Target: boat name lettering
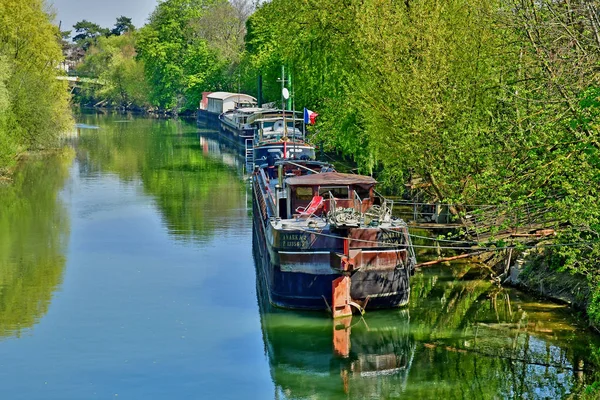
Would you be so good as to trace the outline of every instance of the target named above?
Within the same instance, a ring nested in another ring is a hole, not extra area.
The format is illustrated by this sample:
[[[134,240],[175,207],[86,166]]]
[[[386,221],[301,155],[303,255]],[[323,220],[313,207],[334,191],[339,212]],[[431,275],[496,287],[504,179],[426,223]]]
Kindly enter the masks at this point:
[[[308,237],[302,234],[283,233],[281,236],[281,246],[286,247],[303,248],[308,247]]]

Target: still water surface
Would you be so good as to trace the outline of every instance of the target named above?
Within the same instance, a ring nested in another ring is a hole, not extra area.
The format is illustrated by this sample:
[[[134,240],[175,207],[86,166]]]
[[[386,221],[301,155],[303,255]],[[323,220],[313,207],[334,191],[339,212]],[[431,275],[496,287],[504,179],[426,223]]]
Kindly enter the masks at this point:
[[[575,321],[565,307],[535,300],[515,290],[500,290],[484,279],[468,264],[422,271],[413,277],[411,302],[406,309],[368,313],[363,319],[354,317],[350,331],[343,331],[350,342],[349,357],[336,356],[333,346],[333,324],[325,315],[275,310],[266,303],[255,271],[261,257],[253,255],[250,191],[241,177],[243,160],[210,129],[198,129],[193,122],[156,120],[118,116],[80,115],[81,129],[71,152],[30,159],[22,165],[11,186],[0,186],[0,383],[5,399],[345,399],[350,398],[559,399],[580,393],[596,379],[600,341]]]

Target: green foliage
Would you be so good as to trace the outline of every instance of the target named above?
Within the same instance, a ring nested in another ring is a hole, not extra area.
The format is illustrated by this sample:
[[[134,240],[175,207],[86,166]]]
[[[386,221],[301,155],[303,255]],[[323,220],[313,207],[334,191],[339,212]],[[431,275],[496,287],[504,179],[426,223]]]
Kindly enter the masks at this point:
[[[97,77],[103,84],[102,85],[90,84],[85,85],[78,97],[81,102],[85,103],[89,101],[97,102],[102,100],[110,102],[110,104],[121,107],[146,107],[150,105],[149,95],[150,87],[145,78],[143,61],[137,59],[135,49],[137,32],[117,36],[101,37],[96,44],[89,49],[82,63],[77,69],[78,74]]]
[[[192,23],[203,16],[206,9],[214,2],[201,0],[167,0],[160,3],[150,17],[149,23],[140,30],[136,47],[139,59],[144,62],[147,77],[151,87],[151,98],[153,103],[164,109],[185,110],[196,110],[203,90],[216,89],[222,69],[216,53],[209,48],[206,40],[199,36],[197,30]]]
[[[44,148],[55,145],[58,137],[72,122],[68,102],[69,96],[66,84],[55,79],[59,73],[56,68],[62,59],[60,44],[60,33],[57,27],[51,24],[49,15],[44,12],[44,3],[40,0],[29,1],[17,0],[5,0],[0,5],[0,91],[0,174],[5,173],[15,162],[17,155],[24,151]]]
[[[193,28],[201,38],[205,39],[210,48],[215,51],[217,56],[221,61],[236,64],[238,63],[244,47],[245,21],[251,11],[249,4],[244,0],[236,2],[236,6],[227,0],[217,0],[208,6],[205,12],[199,17],[190,22]]]
[[[104,37],[109,36],[111,32],[109,29],[100,27],[99,25],[84,19],[84,20],[77,22],[73,27],[77,34],[73,37],[73,41],[80,47],[87,51],[91,46],[95,44],[100,37]]]
[[[10,116],[10,94],[7,87],[8,81],[12,73],[11,70],[11,66],[6,57],[0,57],[0,176],[2,176],[6,169],[14,165],[17,149],[15,141],[8,129],[7,130]]]

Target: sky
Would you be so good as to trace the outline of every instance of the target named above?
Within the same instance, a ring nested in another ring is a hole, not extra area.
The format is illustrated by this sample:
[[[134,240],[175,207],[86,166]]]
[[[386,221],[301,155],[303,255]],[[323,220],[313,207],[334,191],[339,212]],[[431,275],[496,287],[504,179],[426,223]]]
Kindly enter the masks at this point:
[[[85,19],[106,28],[112,28],[117,18],[121,15],[132,18],[133,24],[137,27],[143,26],[146,22],[148,17],[158,3],[158,0],[46,0],[52,7],[56,13],[55,23],[58,25],[62,20],[61,30],[73,30],[72,26],[77,22]]]

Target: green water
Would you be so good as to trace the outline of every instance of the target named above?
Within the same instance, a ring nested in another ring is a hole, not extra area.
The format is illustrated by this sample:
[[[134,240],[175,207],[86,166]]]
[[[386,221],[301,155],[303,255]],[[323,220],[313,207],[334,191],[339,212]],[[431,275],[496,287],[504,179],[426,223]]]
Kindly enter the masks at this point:
[[[333,344],[335,326],[324,314],[275,310],[266,303],[256,272],[261,260],[253,255],[250,191],[242,178],[243,160],[216,132],[187,121],[164,121],[124,116],[79,115],[79,135],[70,141],[73,150],[27,159],[18,170],[11,185],[0,185],[0,382],[5,399],[377,399],[381,398],[516,399],[574,399],[599,377],[600,341],[576,321],[566,307],[534,299],[516,290],[499,289],[468,263],[425,270],[413,276],[411,302],[405,309],[366,313],[364,318],[354,317],[348,330],[339,326],[336,335],[348,339],[348,353],[343,357]]]

